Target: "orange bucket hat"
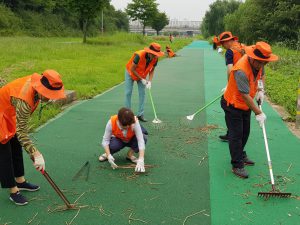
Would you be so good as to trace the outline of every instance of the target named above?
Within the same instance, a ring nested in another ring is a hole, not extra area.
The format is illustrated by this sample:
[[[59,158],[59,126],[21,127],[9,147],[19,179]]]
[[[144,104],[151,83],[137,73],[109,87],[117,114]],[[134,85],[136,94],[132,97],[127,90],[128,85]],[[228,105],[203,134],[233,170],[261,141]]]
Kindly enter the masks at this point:
[[[33,74],[31,78],[31,84],[34,89],[40,94],[46,98],[55,100],[56,99],[66,98],[65,94],[64,93],[64,86],[60,77],[59,73],[53,70],[47,70],[42,73],[42,76],[36,73]]]
[[[262,61],[268,61],[268,62],[272,61],[276,61],[280,58],[277,55],[273,54],[272,53],[271,47],[268,43],[261,41],[262,42],[258,42],[254,45],[246,47],[246,54],[250,57],[257,60]]]
[[[222,33],[219,35],[219,42],[222,42],[220,43],[227,41],[232,40],[232,39],[236,41],[237,39],[238,41],[238,37],[232,35],[232,33],[228,31],[226,31]]]
[[[163,56],[164,54],[165,53],[161,51],[161,46],[157,43],[154,42],[150,44],[149,48],[147,47],[144,48],[144,50],[148,53],[150,53],[159,57]]]

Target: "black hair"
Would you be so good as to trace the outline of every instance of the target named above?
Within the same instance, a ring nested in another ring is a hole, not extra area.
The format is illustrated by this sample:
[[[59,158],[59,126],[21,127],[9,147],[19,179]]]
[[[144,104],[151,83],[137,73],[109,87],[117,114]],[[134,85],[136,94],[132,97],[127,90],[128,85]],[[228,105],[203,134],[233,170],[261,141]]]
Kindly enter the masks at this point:
[[[130,125],[134,123],[135,123],[134,113],[131,110],[131,109],[124,107],[122,107],[118,112],[118,119],[122,126],[125,126]]]

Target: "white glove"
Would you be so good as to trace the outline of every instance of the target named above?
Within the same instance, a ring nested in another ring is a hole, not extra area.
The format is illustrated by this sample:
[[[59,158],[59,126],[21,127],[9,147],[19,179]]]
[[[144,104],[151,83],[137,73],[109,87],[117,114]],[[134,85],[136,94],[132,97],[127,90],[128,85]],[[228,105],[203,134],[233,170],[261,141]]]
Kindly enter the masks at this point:
[[[141,82],[144,84],[142,85],[147,85],[147,80],[145,79],[141,79]]]
[[[45,162],[43,157],[42,154],[40,154],[36,156],[33,156],[34,162],[33,164],[37,170],[41,171],[45,170]]]
[[[258,91],[258,92],[256,96],[256,101],[260,101],[261,106],[262,105],[264,100],[264,92],[265,91],[262,90]]]
[[[147,90],[148,89],[151,89],[151,81],[148,81],[146,85]]]
[[[223,94],[226,90],[227,86],[225,86],[221,91]]]
[[[264,123],[267,117],[266,116],[263,112],[260,114],[256,115],[256,119],[258,122],[260,126],[261,128]]]
[[[111,167],[114,169],[118,168],[117,163],[116,165],[114,161],[116,160],[114,158],[110,153],[107,158],[109,163],[110,163]]]
[[[144,162],[144,158],[140,158],[137,160],[137,164],[135,168],[135,172],[145,172]]]

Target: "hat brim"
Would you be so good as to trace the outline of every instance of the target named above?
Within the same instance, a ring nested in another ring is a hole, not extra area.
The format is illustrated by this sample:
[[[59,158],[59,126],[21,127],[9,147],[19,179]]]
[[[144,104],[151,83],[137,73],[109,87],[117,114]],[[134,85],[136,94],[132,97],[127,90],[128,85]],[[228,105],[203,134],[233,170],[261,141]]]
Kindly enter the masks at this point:
[[[164,52],[159,51],[159,52],[154,51],[147,47],[144,48],[144,49],[146,52],[157,56],[160,57],[164,55]]]
[[[51,90],[45,87],[40,81],[42,76],[36,73],[34,73],[31,77],[31,84],[34,89],[40,94],[45,97],[49,99],[54,100],[66,98],[66,96],[64,93],[64,87],[61,88],[63,89],[57,90]]]
[[[222,42],[225,42],[231,40],[238,41],[238,37],[236,36],[234,36],[226,38],[218,41],[222,44]]]
[[[248,46],[250,47],[246,47],[245,50],[247,55],[252,58],[256,60],[269,62],[274,61],[278,61],[279,57],[276,55],[275,54],[271,54],[269,58],[261,58],[255,55],[254,52],[254,47],[252,46]]]

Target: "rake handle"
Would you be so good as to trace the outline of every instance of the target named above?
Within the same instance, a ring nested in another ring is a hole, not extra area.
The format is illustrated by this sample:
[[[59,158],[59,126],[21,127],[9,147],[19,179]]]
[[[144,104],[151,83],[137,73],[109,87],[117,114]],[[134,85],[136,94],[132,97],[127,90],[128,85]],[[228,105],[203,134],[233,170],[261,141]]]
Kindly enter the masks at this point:
[[[41,171],[41,172],[46,179],[56,192],[59,196],[64,202],[68,209],[69,208],[73,208],[73,207],[65,196],[59,188],[51,178],[48,173],[45,170]]]
[[[275,191],[275,184],[273,172],[272,167],[271,157],[270,156],[268,143],[266,131],[264,122],[262,125],[262,128],[263,132],[265,147],[266,153],[267,155],[268,165],[271,181],[273,191],[274,189]],[[258,102],[259,107],[262,112],[262,107],[260,102]]]
[[[156,112],[153,100],[150,88],[149,90],[149,94],[152,106],[154,113],[155,118],[157,118]]]
[[[219,99],[223,96],[223,93],[221,94],[214,99],[210,102],[195,112],[194,115],[196,115],[209,106]]]
[[[73,207],[65,196],[59,188],[51,178],[48,173],[44,170],[41,170],[40,172],[46,179],[49,183],[59,196],[64,202],[68,209],[69,208],[73,208]],[[34,158],[32,157],[31,158],[31,159],[34,163]]]

